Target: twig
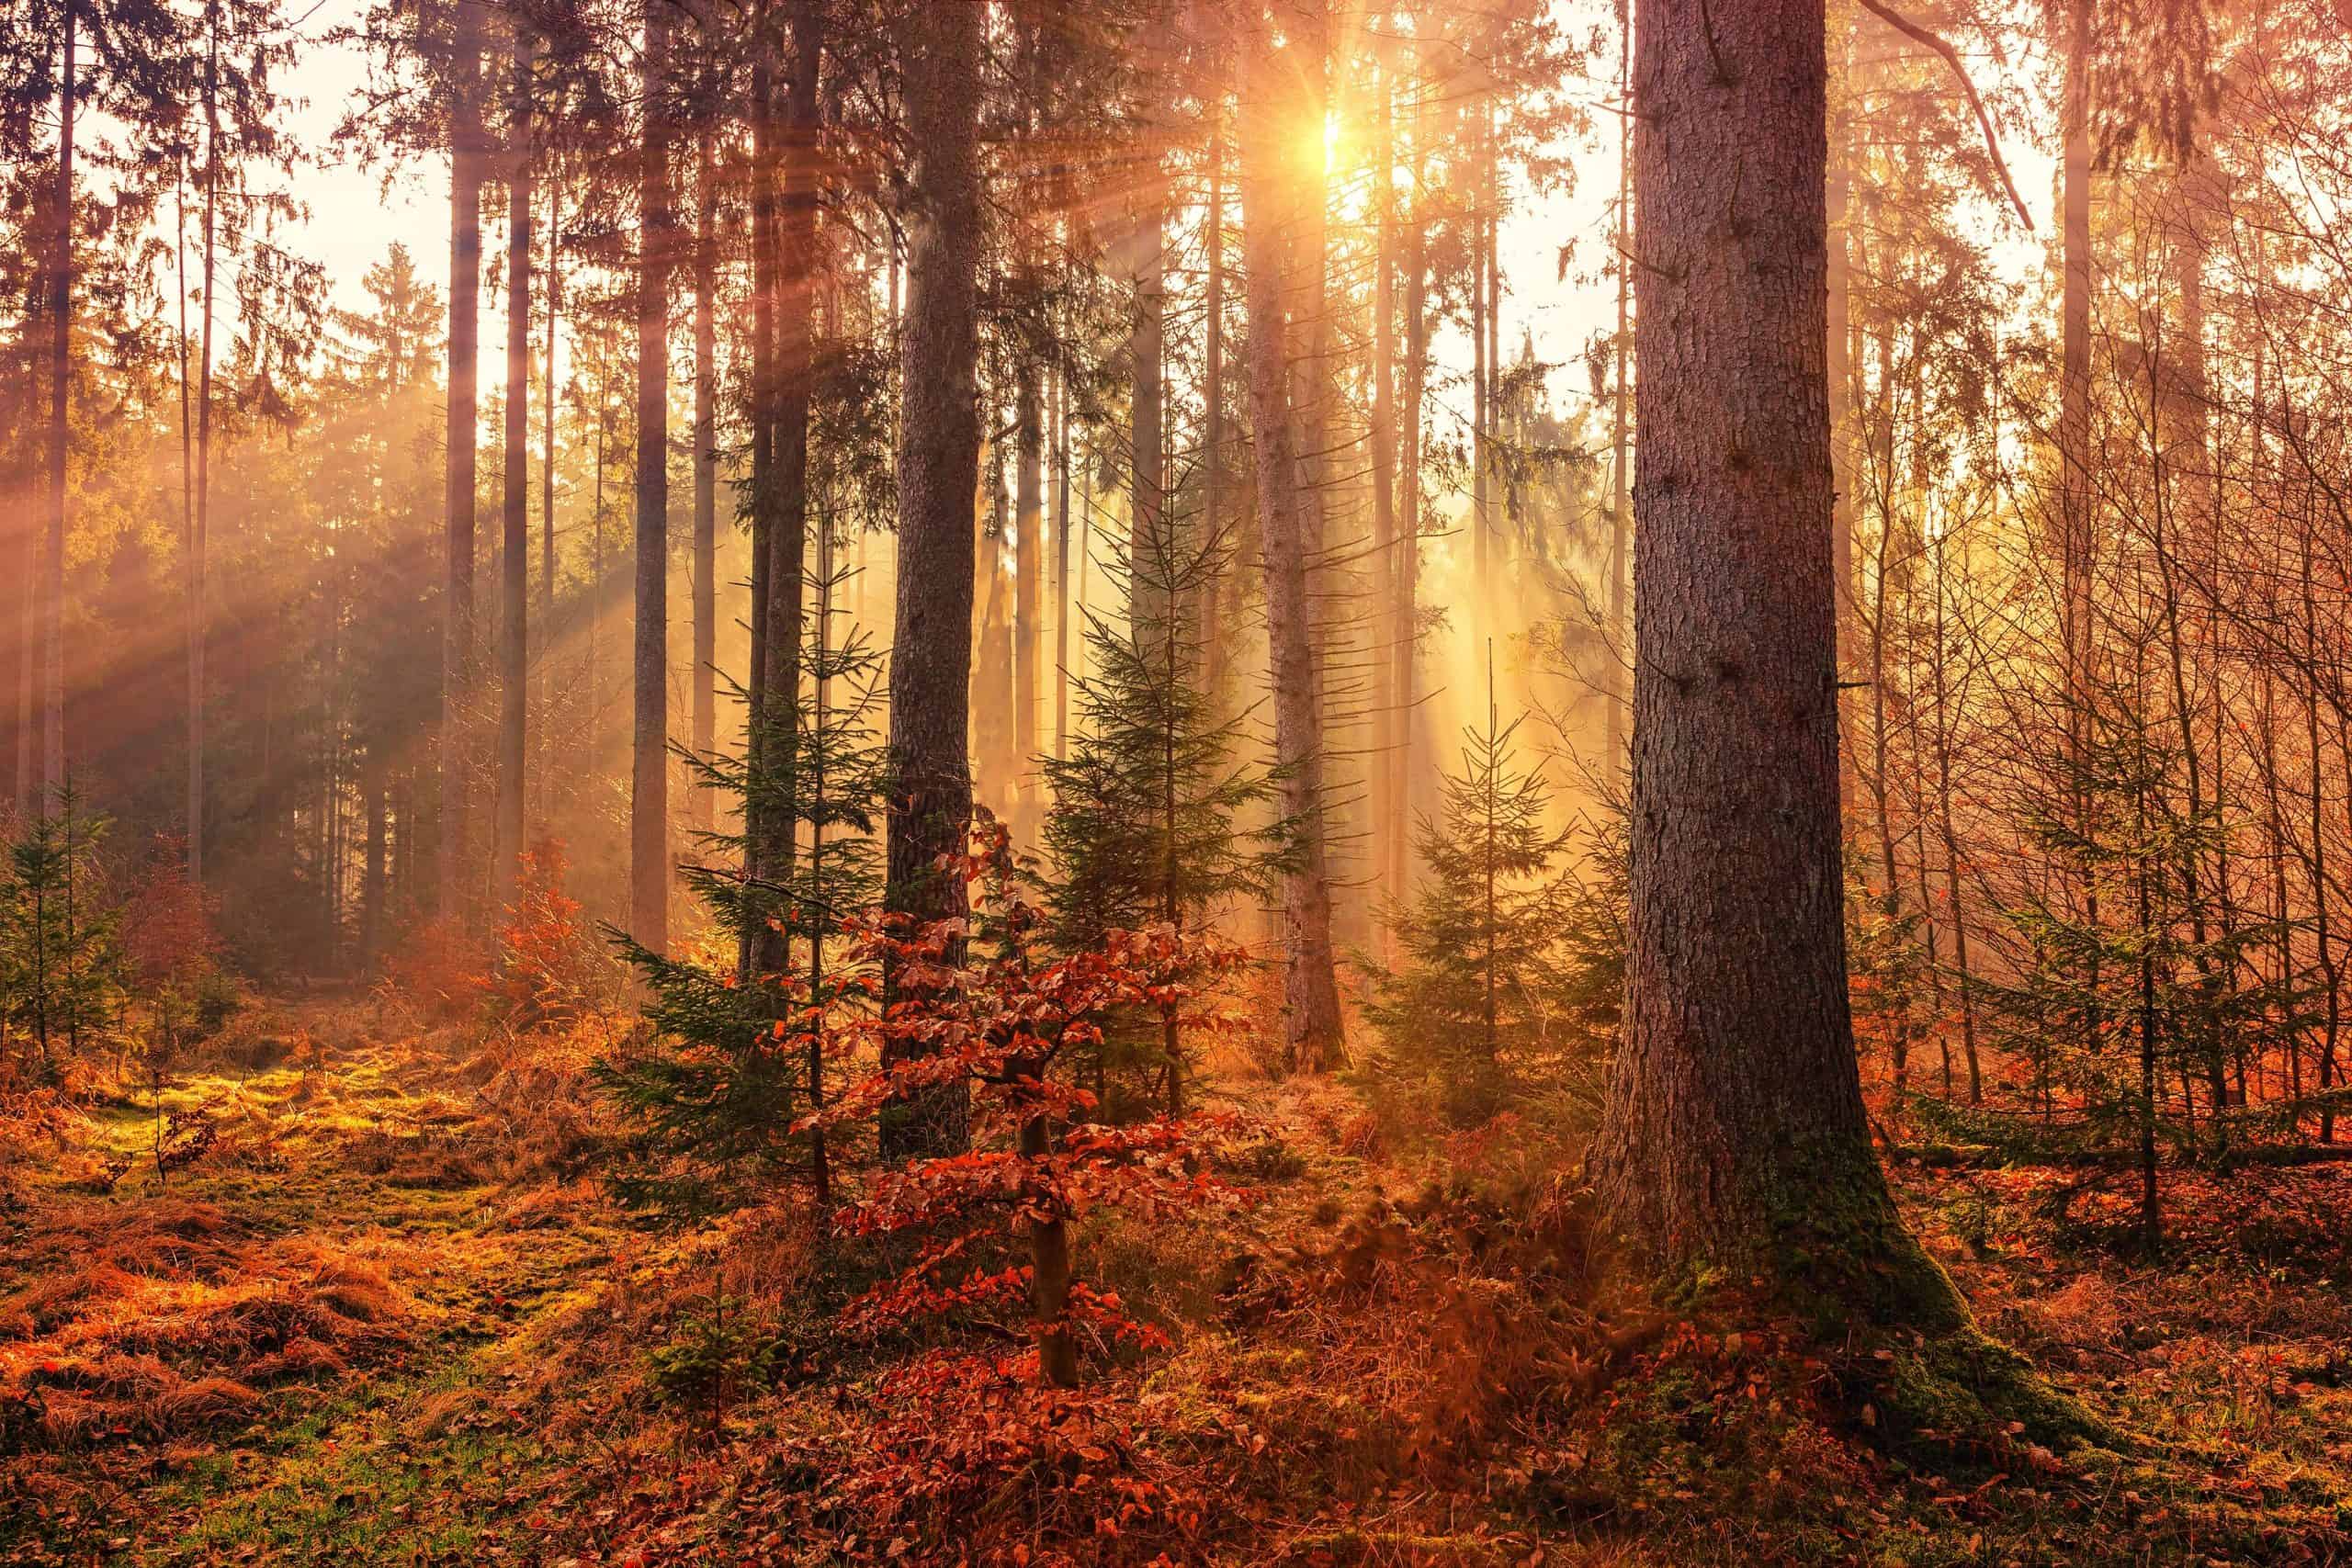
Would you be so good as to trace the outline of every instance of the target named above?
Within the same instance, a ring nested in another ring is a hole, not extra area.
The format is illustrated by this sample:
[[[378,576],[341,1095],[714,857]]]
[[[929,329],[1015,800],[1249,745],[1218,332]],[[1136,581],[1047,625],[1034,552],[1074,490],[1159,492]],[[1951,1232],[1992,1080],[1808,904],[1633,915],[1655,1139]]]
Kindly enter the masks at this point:
[[[2003,158],[1990,117],[1957,51],[1939,35],[1895,12],[1879,0],[1860,0],[1864,8],[1906,36],[1936,51],[1951,67],[1980,124],[1989,155],[2007,196],[2029,232],[2036,227]]]

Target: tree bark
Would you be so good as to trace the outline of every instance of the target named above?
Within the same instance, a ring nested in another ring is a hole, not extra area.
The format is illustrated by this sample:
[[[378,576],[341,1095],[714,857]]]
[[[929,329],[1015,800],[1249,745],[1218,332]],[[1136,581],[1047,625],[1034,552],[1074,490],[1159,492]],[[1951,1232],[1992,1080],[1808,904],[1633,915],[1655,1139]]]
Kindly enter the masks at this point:
[[[808,422],[813,383],[815,231],[819,194],[815,168],[821,52],[819,8],[804,2],[794,9],[786,122],[780,149],[781,189],[775,206],[773,393],[768,488],[761,502],[766,512],[764,592],[762,603],[763,763],[770,795],[758,829],[756,874],[773,883],[787,873],[795,855],[795,777],[807,573]],[[754,965],[761,973],[780,973],[790,962],[790,943],[784,932],[770,926],[754,945]]]
[[[1260,525],[1264,556],[1276,760],[1282,773],[1282,807],[1300,836],[1283,886],[1284,1060],[1296,1070],[1317,1071],[1336,1061],[1344,1046],[1330,938],[1330,900],[1321,816],[1321,713],[1314,637],[1297,423],[1292,402],[1286,231],[1302,213],[1282,188],[1283,174],[1272,164],[1287,125],[1280,83],[1295,60],[1286,50],[1277,61],[1261,39],[1243,45],[1242,113],[1257,122],[1241,139],[1250,395]]]
[[[540,650],[537,674],[540,697],[541,732],[536,813],[544,832],[551,815],[554,791],[547,757],[548,694],[552,678],[557,566],[556,543],[556,413],[559,399],[555,365],[561,301],[560,172],[553,172],[549,179],[550,198],[547,262],[547,333],[544,354],[541,472],[541,561],[539,600]]]
[[[637,287],[637,444],[634,482],[635,537],[634,717],[630,811],[631,936],[655,952],[666,948],[669,864],[667,720],[668,292],[673,219],[669,181],[669,7],[667,0],[644,0],[643,118],[637,193],[640,225]]]
[[[1017,372],[1014,540],[1015,565],[1013,717],[1016,777],[1026,780],[1038,750],[1040,574],[1042,563],[1044,407],[1040,367],[1025,358]],[[1024,803],[1030,792],[1023,789]]]
[[[1841,902],[1830,463],[1826,385],[1826,82],[1822,0],[1744,8],[1641,0],[1635,45],[1636,392],[1635,675],[1626,1037],[1614,1066],[1591,1165],[1605,1216],[1662,1268],[1704,1259],[1867,1309],[1903,1291],[1905,1315],[1951,1327],[1965,1318],[1949,1285],[1904,1235],[1870,1143],[1849,1012]]]
[[[456,0],[456,55],[451,111],[451,269],[447,348],[445,494],[445,595],[441,678],[439,812],[436,860],[438,909],[444,919],[456,919],[462,909],[459,873],[466,836],[467,807],[465,726],[474,645],[474,549],[477,468],[478,345],[481,261],[481,124],[479,100],[482,26],[480,0]]]
[[[500,631],[501,699],[495,811],[494,904],[502,908],[512,903],[517,884],[519,858],[525,847],[526,773],[527,750],[529,493],[530,269],[534,200],[531,106],[532,49],[526,38],[518,35],[514,43],[510,117],[506,378],[503,420],[502,592]]]
[[[1628,370],[1632,347],[1628,314],[1633,285],[1631,189],[1633,127],[1631,76],[1633,17],[1630,6],[1624,14],[1620,77],[1621,141],[1615,233],[1616,325],[1613,345],[1614,385],[1611,401],[1611,536],[1605,599],[1608,630],[1606,657],[1610,660],[1604,777],[1612,777],[1625,753],[1628,705],[1624,669],[1626,620],[1625,579],[1632,518],[1628,503],[1630,477]],[[1833,312],[1843,306],[1833,292]]]
[[[712,129],[706,123],[697,140],[695,237],[694,264],[693,608],[692,748],[697,756],[708,758],[716,747],[716,502],[717,463],[715,419],[716,327],[715,323],[717,168]],[[709,834],[717,819],[714,790],[697,784],[694,792],[692,821],[698,833]]]
[[[217,7],[208,7],[208,46],[205,85],[207,143],[203,221],[199,363],[197,411],[195,495],[187,544],[187,861],[189,881],[201,886],[203,876],[204,818],[207,739],[208,565],[212,420],[213,334],[217,275],[219,145]]]
[[[887,808],[887,909],[920,923],[962,917],[967,908],[963,880],[941,870],[941,858],[962,853],[971,815],[972,785],[968,769],[970,657],[980,429],[977,398],[978,300],[981,213],[977,141],[983,47],[983,9],[972,5],[913,6],[899,28],[909,141],[914,158],[903,221],[908,243],[905,312],[901,333],[902,399],[897,457],[899,550],[887,751],[893,783]],[[886,1159],[954,1152],[968,1145],[968,1089],[959,1082],[887,1112],[879,1139]]]
[[[44,815],[58,812],[66,778],[63,666],[64,648],[65,550],[74,270],[73,214],[77,16],[72,0],[65,6],[59,98],[60,131],[49,276],[50,390],[46,557],[43,565],[43,745]]]
[[[1056,471],[1056,512],[1054,524],[1056,545],[1056,714],[1055,753],[1057,760],[1067,759],[1069,737],[1069,697],[1071,651],[1070,535],[1070,464],[1067,373],[1056,375],[1055,385],[1054,446]]]

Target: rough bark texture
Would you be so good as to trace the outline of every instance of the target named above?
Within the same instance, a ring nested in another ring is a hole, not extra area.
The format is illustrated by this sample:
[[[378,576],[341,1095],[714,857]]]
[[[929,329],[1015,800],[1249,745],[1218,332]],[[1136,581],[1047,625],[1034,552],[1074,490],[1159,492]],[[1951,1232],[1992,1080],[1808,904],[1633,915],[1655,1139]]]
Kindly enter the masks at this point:
[[[706,126],[698,141],[694,274],[693,605],[692,747],[697,755],[708,757],[716,747],[716,513],[717,462],[715,421],[716,331],[714,313],[717,258],[715,227],[718,200],[716,159],[711,130]],[[716,794],[708,786],[695,786],[691,819],[698,832],[711,832],[716,819]]]
[[[218,186],[219,176],[218,14],[208,16],[208,45],[204,96],[207,142],[202,245],[201,312],[194,502],[187,540],[187,863],[189,881],[201,885],[203,879],[207,737],[208,572],[212,412],[213,334],[218,272]]]
[[[907,240],[906,299],[901,341],[903,387],[897,463],[899,557],[889,702],[887,908],[921,922],[962,916],[967,907],[962,879],[940,873],[940,857],[961,852],[973,801],[968,760],[970,656],[976,541],[972,503],[978,479],[979,427],[976,381],[980,213],[976,138],[983,52],[981,6],[916,6],[900,24],[905,103],[914,163],[904,219]],[[880,1133],[886,1158],[953,1151],[967,1144],[967,1090],[960,1086],[890,1110]]]
[[[795,755],[807,579],[808,423],[813,376],[815,230],[818,198],[815,163],[821,46],[816,6],[803,4],[794,13],[786,121],[780,152],[781,193],[775,206],[773,321],[775,333],[769,468],[759,503],[764,513],[763,591],[760,596],[761,705],[764,716],[763,768],[790,770]],[[752,849],[756,875],[775,881],[790,866],[794,853],[793,781],[788,777],[757,823]],[[783,933],[771,926],[754,945],[753,964],[760,972],[781,972],[791,958]]]
[[[2074,750],[2080,751],[2081,716],[2087,707],[2087,666],[2090,518],[2092,505],[2087,468],[2090,413],[2089,320],[2092,266],[2089,217],[2091,166],[2089,125],[2091,0],[2071,0],[2063,107],[2064,117],[2061,182],[2063,276],[2061,392],[2058,441],[2060,465],[2059,523],[2064,596],[2062,633]]]
[[[47,436],[47,527],[43,570],[43,749],[44,811],[56,813],[66,775],[64,750],[63,613],[74,268],[73,222],[76,41],[76,14],[70,5],[65,11],[59,102],[60,130],[54,214],[49,276],[50,381],[51,401]]]
[[[1044,408],[1040,367],[1025,362],[1019,370],[1016,398],[1014,667],[1013,728],[1017,763],[1023,780],[1039,750],[1037,726],[1039,701],[1040,604],[1039,581],[1042,560]],[[1023,797],[1025,807],[1033,791],[1024,788]]]
[[[1283,769],[1283,812],[1299,825],[1303,841],[1283,883],[1285,1060],[1300,1070],[1317,1071],[1337,1060],[1344,1046],[1330,938],[1330,898],[1321,823],[1321,718],[1300,479],[1299,440],[1291,402],[1292,367],[1286,306],[1285,228],[1298,211],[1282,189],[1282,171],[1271,165],[1281,142],[1283,85],[1289,60],[1266,61],[1246,44],[1241,93],[1243,113],[1257,121],[1242,137],[1243,239],[1250,335],[1249,373],[1260,525],[1263,544],[1276,757]]]
[[[455,8],[458,39],[451,128],[451,267],[447,346],[445,495],[445,597],[441,678],[439,812],[436,870],[438,908],[444,918],[455,917],[462,907],[460,880],[466,815],[464,723],[473,647],[474,547],[477,465],[477,357],[481,257],[481,126],[479,90],[481,22],[479,5],[460,0]]]
[[[644,8],[644,116],[638,195],[640,224],[637,309],[637,439],[635,489],[634,716],[630,812],[631,884],[630,932],[638,942],[658,952],[666,946],[670,874],[667,734],[668,286],[673,219],[668,173],[670,136],[667,72],[669,7],[665,0],[647,0]]]
[[[531,357],[529,286],[534,192],[530,136],[531,51],[518,39],[514,51],[509,160],[509,226],[507,287],[506,385],[503,420],[502,596],[499,633],[501,696],[495,806],[493,885],[500,908],[512,902],[525,839],[525,773],[527,741],[528,404]]]
[[[1691,0],[1645,0],[1637,16],[1635,135],[1637,436],[1632,884],[1626,1031],[1591,1162],[1605,1214],[1659,1265],[1732,1260],[1839,1297],[1873,1282],[1868,1265],[1839,1271],[1837,1258],[1910,1258],[1866,1132],[1849,1011],[1841,905],[1826,339],[1825,85],[1822,0],[1711,10]],[[1910,1290],[1933,1266],[1893,1270]]]

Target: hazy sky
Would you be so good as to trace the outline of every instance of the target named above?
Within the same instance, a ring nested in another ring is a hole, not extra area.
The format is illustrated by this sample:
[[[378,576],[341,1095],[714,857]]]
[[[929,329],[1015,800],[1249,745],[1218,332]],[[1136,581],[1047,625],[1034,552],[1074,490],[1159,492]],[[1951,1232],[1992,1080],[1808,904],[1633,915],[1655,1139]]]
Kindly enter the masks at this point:
[[[1613,326],[1614,285],[1597,274],[1608,252],[1609,204],[1615,193],[1620,118],[1604,107],[1614,92],[1614,52],[1595,63],[1596,80],[1564,83],[1566,95],[1596,109],[1590,138],[1563,148],[1576,165],[1574,190],[1532,195],[1518,190],[1501,232],[1507,292],[1502,324],[1506,357],[1516,357],[1522,332],[1532,332],[1539,358],[1560,365],[1550,379],[1555,402],[1564,406],[1589,394],[1581,351],[1591,333]],[[422,274],[438,287],[446,284],[448,265],[447,162],[436,156],[369,170],[334,162],[302,171],[299,184],[311,212],[293,247],[323,262],[339,304],[358,305],[361,276],[397,240],[409,245]],[[364,75],[364,62],[349,46],[315,41],[305,48],[287,86],[301,102],[294,118],[300,141],[328,157],[331,133]],[[2014,276],[2041,265],[2052,202],[2052,162],[2041,148],[2012,133],[2003,145],[2038,227],[2030,236],[1986,205],[1986,221],[2001,224],[1996,258]],[[493,378],[503,344],[503,291],[486,273],[481,344],[484,376]],[[315,40],[358,15],[366,0],[323,0],[303,21],[303,31]],[[1581,38],[1610,17],[1607,6],[1558,0],[1557,14],[1574,36]],[[1457,332],[1435,345],[1442,359],[1468,358],[1467,340]],[[1557,254],[1570,241],[1577,248],[1566,277],[1559,276]],[[492,210],[485,241],[495,248],[503,210]],[[1979,85],[1991,94],[2001,85],[1980,62]],[[1955,96],[1955,128],[1972,129]]]

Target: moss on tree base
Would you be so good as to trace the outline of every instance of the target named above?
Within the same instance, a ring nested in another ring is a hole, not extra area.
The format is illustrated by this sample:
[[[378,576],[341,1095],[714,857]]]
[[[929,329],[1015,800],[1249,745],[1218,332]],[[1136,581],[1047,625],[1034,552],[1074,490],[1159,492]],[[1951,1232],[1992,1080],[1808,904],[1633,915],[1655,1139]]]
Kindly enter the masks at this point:
[[[2039,1372],[2025,1357],[1983,1332],[1954,1280],[1905,1228],[1874,1155],[1818,1147],[1793,1151],[1772,1180],[1753,1190],[1755,1208],[1718,1231],[1713,1257],[1690,1256],[1667,1283],[1668,1297],[1695,1310],[1724,1310],[1792,1322],[1836,1368],[1848,1406],[1879,1441],[1897,1449],[1918,1443],[2000,1453],[2030,1444],[2058,1451],[2128,1446],[2118,1434]]]

